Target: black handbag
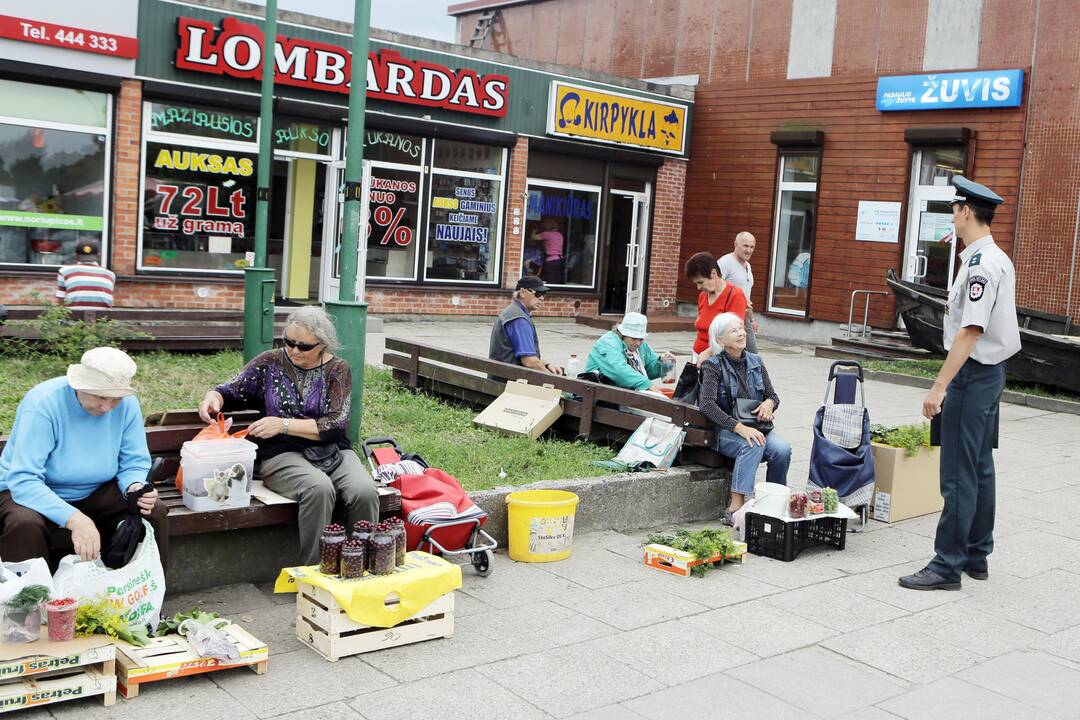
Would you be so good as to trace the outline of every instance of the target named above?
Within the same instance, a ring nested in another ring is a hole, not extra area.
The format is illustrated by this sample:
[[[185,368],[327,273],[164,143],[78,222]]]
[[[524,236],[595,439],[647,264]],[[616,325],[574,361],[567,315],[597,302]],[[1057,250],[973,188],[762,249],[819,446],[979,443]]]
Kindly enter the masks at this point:
[[[773,421],[760,421],[753,411],[765,400],[757,400],[750,398],[737,398],[733,399],[732,411],[731,416],[739,423],[758,430],[763,433],[769,433],[773,428]],[[749,390],[743,379],[730,367],[725,358],[721,363],[724,373],[731,372],[735,375],[738,384],[746,394],[750,394]]]
[[[303,457],[309,461],[315,467],[328,475],[332,473],[340,466],[343,461],[343,456],[337,444],[322,445],[310,446],[303,449],[302,453]]]

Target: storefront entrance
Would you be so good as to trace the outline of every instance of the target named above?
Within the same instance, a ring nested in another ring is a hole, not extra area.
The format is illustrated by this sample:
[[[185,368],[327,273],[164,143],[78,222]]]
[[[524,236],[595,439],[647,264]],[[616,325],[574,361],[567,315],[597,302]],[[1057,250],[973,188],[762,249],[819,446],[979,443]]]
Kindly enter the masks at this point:
[[[646,183],[644,192],[614,190],[609,193],[610,220],[606,253],[606,275],[602,284],[601,313],[620,314],[627,312],[640,312],[643,305],[645,270],[648,258],[648,237],[651,185]]]
[[[329,162],[309,159],[279,157],[274,160],[272,187],[271,219],[268,243],[268,261],[279,281],[278,294],[282,300],[301,303],[320,300],[322,250],[327,233],[334,228],[333,188],[328,185],[328,177],[334,174]]]
[[[912,165],[911,191],[905,249],[904,276],[906,280],[941,289],[949,289],[954,275],[956,252],[956,241],[951,209],[949,203],[956,193],[949,183],[953,175],[963,173],[965,149],[961,147],[948,148],[923,148],[914,153]]]

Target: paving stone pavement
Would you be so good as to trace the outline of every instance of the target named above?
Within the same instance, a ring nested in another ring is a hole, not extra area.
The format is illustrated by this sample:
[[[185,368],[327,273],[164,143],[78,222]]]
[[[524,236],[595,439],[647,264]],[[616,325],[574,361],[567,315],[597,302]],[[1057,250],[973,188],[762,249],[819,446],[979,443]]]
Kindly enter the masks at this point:
[[[309,720],[488,718],[666,719],[671,718],[825,718],[896,719],[1080,718],[1080,538],[1072,511],[1080,497],[1080,417],[1003,404],[998,497],[998,542],[985,583],[965,579],[962,592],[915,593],[897,587],[896,577],[919,568],[931,555],[935,516],[888,525],[872,522],[865,533],[850,535],[845,551],[811,550],[790,564],[751,556],[744,565],[728,565],[700,578],[675,578],[643,567],[637,548],[645,533],[604,532],[576,537],[572,558],[557,564],[517,564],[500,552],[491,575],[481,579],[465,566],[454,637],[327,663],[292,639],[290,597],[273,594],[268,586],[241,585],[169,598],[170,609],[203,601],[272,643],[269,673],[261,677],[243,669],[148,686],[140,697],[107,710],[88,700],[25,712],[22,717],[151,717],[155,720],[282,718]],[[795,447],[790,484],[805,481],[811,418],[821,400],[829,363],[799,349],[762,342],[763,353],[782,400],[776,425]],[[482,354],[487,347],[486,322],[390,323],[387,333]],[[918,421],[922,390],[869,381],[868,400],[874,422]],[[540,324],[542,346],[561,362],[572,348],[583,357],[598,331],[566,323]],[[655,347],[681,349],[690,343],[687,334],[655,334]],[[371,362],[381,357],[383,336],[371,336],[368,347]]]

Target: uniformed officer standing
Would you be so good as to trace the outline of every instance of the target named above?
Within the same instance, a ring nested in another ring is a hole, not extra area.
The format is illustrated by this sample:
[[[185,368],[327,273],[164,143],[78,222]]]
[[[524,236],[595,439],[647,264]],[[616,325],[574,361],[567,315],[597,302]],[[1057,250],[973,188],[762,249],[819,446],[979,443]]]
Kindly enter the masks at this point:
[[[992,550],[995,509],[995,479],[992,450],[1000,397],[1005,384],[1005,361],[1021,348],[1015,305],[1015,271],[1009,256],[994,243],[989,227],[1001,197],[986,187],[957,175],[951,180],[957,194],[951,204],[956,234],[964,243],[960,267],[950,293],[944,320],[944,345],[949,354],[923,404],[923,415],[929,419],[941,413],[940,485],[944,503],[935,538],[935,556],[926,568],[898,580],[902,587],[920,590],[959,590],[962,571],[975,580],[988,579],[988,556]]]

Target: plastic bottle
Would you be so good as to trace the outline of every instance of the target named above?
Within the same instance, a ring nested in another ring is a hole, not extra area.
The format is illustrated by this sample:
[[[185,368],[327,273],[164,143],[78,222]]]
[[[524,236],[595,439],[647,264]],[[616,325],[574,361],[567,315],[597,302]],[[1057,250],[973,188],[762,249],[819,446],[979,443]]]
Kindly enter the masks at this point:
[[[577,354],[575,353],[571,353],[564,370],[566,376],[575,379],[581,370]]]

